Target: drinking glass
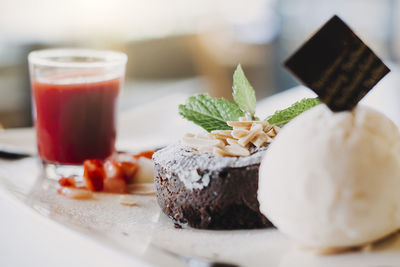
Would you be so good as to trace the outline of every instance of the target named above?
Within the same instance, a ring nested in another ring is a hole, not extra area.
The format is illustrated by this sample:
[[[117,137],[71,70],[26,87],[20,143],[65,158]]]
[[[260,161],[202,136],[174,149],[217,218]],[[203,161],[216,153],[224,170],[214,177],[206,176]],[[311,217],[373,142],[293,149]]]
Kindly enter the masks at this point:
[[[70,166],[79,166],[87,159],[105,159],[115,152],[116,126],[116,116],[117,98],[124,81],[125,69],[127,58],[125,54],[111,51],[76,49],[50,49],[31,52],[28,57],[33,105],[33,115],[36,132],[38,153],[43,163],[45,172],[49,176],[65,176],[78,170],[80,175],[82,168],[70,168]]]

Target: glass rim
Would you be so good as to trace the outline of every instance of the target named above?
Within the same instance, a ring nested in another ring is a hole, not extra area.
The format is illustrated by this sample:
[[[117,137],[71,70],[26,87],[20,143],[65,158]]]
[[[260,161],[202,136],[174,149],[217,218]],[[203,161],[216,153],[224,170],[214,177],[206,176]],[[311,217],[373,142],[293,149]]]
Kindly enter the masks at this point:
[[[30,52],[28,56],[28,60],[29,64],[43,66],[55,67],[76,68],[99,68],[115,66],[122,65],[126,64],[127,60],[127,56],[125,53],[108,50],[84,49],[76,48],[59,48],[55,49],[49,49],[37,50]],[[63,57],[70,57],[95,58],[100,60],[98,61],[59,61],[54,59]]]

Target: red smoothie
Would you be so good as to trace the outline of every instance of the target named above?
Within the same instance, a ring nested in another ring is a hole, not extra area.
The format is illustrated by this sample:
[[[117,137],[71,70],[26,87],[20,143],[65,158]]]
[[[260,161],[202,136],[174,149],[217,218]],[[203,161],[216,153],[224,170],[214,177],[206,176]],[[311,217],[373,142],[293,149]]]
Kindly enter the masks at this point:
[[[122,81],[122,77],[116,79],[92,83],[58,84],[44,83],[36,81],[32,81],[32,87],[33,97],[36,104],[35,125],[37,134],[38,152],[42,159],[47,163],[75,165],[82,164],[84,160],[91,158],[104,159],[112,154],[115,150],[116,128],[116,110],[117,98]]]

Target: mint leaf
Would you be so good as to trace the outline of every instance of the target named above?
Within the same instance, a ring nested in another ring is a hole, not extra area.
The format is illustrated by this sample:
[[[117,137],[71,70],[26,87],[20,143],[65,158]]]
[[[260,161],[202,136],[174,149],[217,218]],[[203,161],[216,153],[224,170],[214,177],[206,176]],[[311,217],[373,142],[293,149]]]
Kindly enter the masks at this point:
[[[251,117],[254,117],[256,105],[256,101],[255,92],[253,88],[247,79],[244,73],[240,64],[239,64],[236,69],[233,75],[233,96],[234,100],[242,111],[247,112]]]
[[[185,118],[189,120],[202,127],[209,132],[213,130],[228,130],[233,129],[225,123],[228,121],[237,121],[239,117],[245,116],[243,112],[236,104],[229,101],[223,98],[213,98],[206,94],[200,94],[190,97],[185,104],[179,106],[179,114]]]
[[[305,98],[293,104],[289,107],[283,110],[276,111],[273,115],[265,119],[268,123],[277,125],[278,126],[282,126],[287,123],[294,118],[299,115],[303,112],[321,103],[319,99],[317,98]]]

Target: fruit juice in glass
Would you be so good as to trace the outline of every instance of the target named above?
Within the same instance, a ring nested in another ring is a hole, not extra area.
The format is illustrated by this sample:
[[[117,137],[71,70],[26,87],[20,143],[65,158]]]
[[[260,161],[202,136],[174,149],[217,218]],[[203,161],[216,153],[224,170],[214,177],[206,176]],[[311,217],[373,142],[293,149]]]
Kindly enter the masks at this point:
[[[70,49],[57,50],[45,50],[32,52],[29,57],[31,84],[38,152],[45,165],[54,165],[56,172],[63,165],[80,165],[88,158],[105,159],[115,151],[116,127],[116,116],[117,98],[123,83],[125,70],[126,56],[121,53],[106,51]]]

